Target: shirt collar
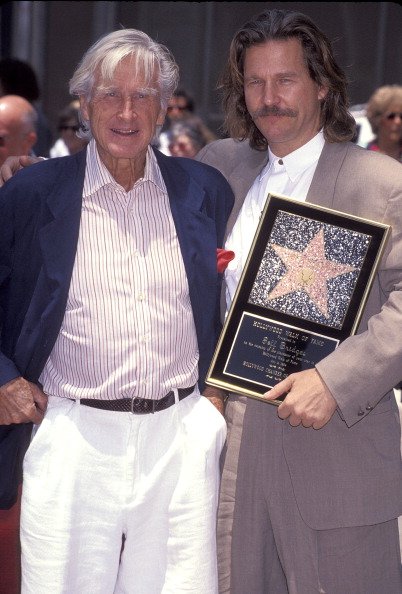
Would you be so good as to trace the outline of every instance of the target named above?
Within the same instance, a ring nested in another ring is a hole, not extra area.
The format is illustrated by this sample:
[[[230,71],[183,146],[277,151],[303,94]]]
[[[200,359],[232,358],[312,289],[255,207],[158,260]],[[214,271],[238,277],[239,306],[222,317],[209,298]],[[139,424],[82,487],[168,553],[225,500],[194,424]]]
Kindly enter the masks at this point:
[[[312,139],[303,146],[282,158],[277,157],[268,146],[269,161],[267,165],[261,173],[261,179],[268,173],[275,162],[282,161],[287,174],[293,183],[301,174],[312,165],[318,161],[325,143],[324,135],[321,129]]]
[[[97,148],[95,140],[93,138],[89,143],[87,149],[86,171],[83,190],[83,197],[87,197],[97,192],[103,187],[110,186],[121,191],[124,190],[115,180],[101,160]],[[162,191],[166,192],[166,188],[162,176],[155,154],[149,145],[147,152],[144,173],[143,177],[136,181],[133,190],[139,183],[150,182],[156,186]]]

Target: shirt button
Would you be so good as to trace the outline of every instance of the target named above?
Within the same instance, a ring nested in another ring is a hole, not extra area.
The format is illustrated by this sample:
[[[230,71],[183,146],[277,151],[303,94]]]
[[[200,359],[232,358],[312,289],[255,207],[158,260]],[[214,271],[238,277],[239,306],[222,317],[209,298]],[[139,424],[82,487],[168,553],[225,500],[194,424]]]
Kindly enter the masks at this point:
[[[145,295],[143,293],[139,293],[137,296],[137,300],[140,301],[144,301],[145,299]]]

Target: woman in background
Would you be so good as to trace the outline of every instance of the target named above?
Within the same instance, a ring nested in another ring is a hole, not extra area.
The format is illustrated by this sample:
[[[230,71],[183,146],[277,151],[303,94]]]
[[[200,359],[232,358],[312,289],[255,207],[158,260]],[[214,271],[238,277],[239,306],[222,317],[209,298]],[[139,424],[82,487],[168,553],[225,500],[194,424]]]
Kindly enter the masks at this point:
[[[367,149],[378,151],[396,159],[402,162],[402,86],[394,85],[389,85],[378,88],[370,98],[366,108],[367,116],[376,137],[373,141],[368,144]]]

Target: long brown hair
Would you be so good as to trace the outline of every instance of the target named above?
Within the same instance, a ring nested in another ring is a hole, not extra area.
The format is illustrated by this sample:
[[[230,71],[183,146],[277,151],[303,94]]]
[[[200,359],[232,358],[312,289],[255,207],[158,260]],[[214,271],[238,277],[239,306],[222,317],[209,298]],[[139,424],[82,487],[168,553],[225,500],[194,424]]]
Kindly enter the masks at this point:
[[[235,35],[231,43],[228,62],[219,85],[223,95],[223,105],[225,113],[224,127],[231,137],[243,140],[249,139],[251,148],[265,151],[268,142],[255,125],[247,109],[244,94],[244,79],[243,75],[245,51],[251,46],[273,40],[295,38],[300,39],[310,76],[317,85],[328,87],[328,93],[321,103],[321,125],[326,140],[330,142],[338,142],[352,139],[355,132],[355,121],[348,111],[347,80],[345,74],[335,61],[329,40],[310,18],[301,13],[285,10],[274,9],[264,11],[244,25]]]

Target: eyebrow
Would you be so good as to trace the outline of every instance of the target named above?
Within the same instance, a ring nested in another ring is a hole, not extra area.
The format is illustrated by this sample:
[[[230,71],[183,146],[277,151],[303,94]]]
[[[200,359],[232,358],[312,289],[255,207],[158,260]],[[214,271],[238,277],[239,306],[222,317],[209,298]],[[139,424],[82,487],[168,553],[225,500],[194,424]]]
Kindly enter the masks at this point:
[[[290,77],[294,77],[299,76],[299,73],[295,71],[280,71],[282,72],[278,72],[273,75],[276,78],[286,76]],[[244,78],[245,81],[250,79],[257,78],[261,78],[260,74],[254,73],[256,74],[251,74]]]
[[[151,87],[140,87],[130,92],[133,93],[141,93],[158,94],[158,89]],[[108,91],[120,91],[119,87],[115,85],[99,85],[99,86],[95,88],[95,92],[99,92],[99,91],[103,92]]]

